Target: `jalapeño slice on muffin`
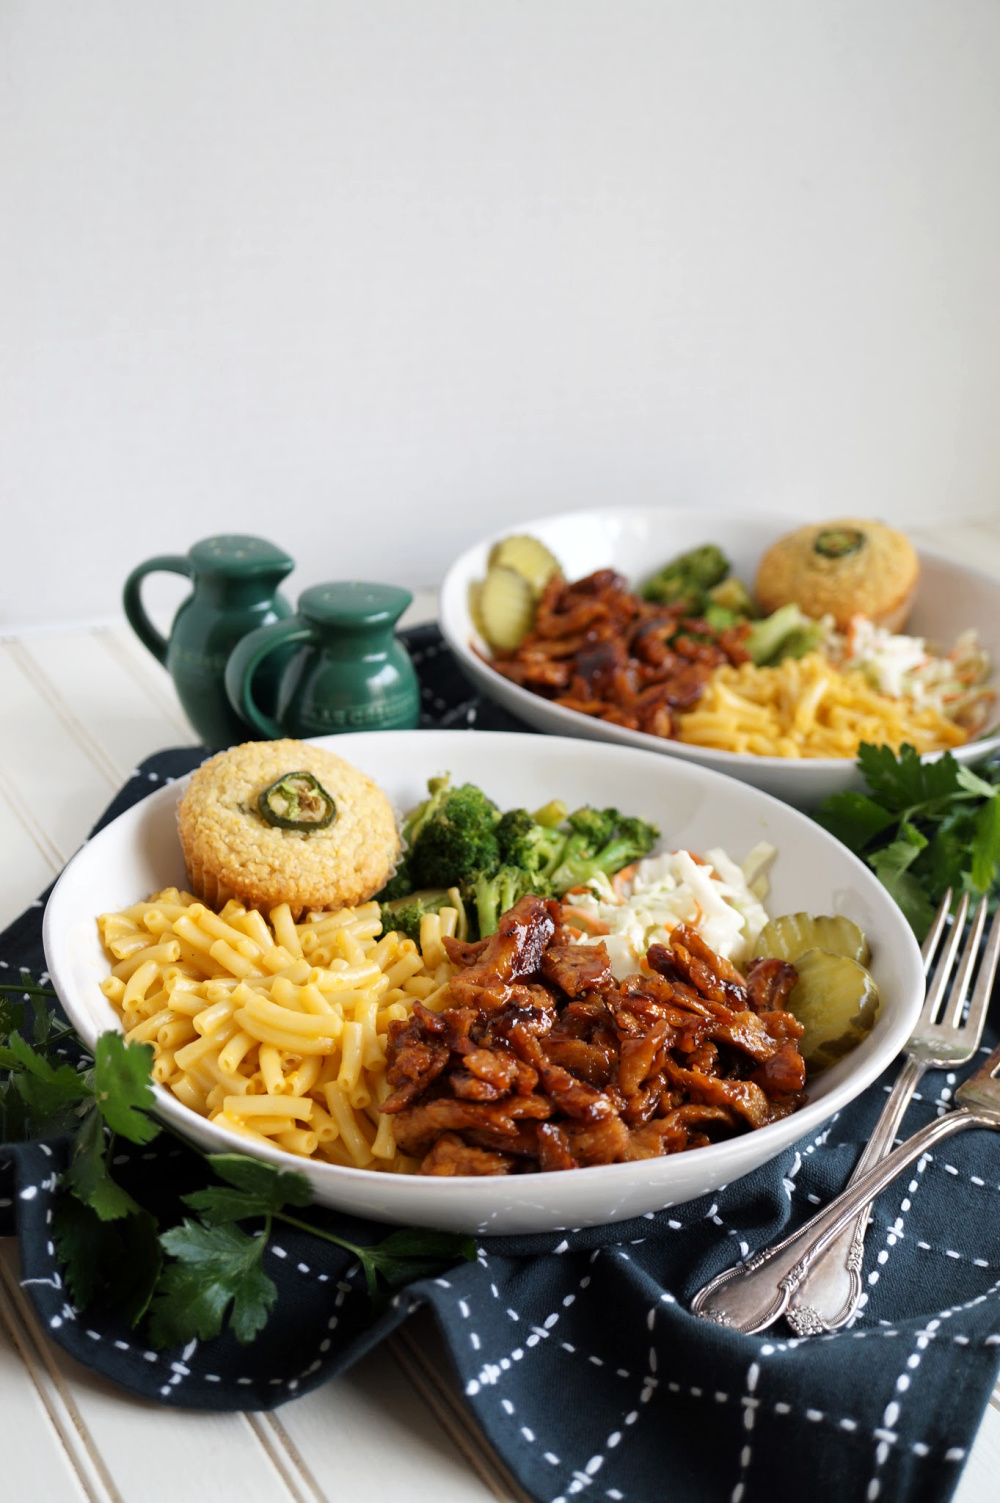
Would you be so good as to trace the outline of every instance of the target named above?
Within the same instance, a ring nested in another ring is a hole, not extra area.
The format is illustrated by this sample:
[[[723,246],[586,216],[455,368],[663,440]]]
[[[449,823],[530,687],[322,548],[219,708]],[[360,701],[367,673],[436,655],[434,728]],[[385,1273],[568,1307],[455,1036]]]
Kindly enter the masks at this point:
[[[823,530],[817,536],[813,545],[814,551],[825,558],[838,559],[859,551],[865,544],[865,535],[860,529],[848,527],[835,527]]]
[[[315,776],[306,771],[294,771],[283,775],[262,791],[258,799],[258,808],[265,821],[273,827],[307,833],[328,827],[337,815],[334,801]]]

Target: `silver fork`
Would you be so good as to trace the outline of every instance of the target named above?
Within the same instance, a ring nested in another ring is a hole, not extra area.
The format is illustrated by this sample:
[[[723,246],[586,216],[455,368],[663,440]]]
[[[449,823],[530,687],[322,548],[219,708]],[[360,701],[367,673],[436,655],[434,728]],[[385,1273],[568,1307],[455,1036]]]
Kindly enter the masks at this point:
[[[990,992],[980,986],[963,1023],[963,1008],[987,913],[986,898],[979,903],[962,955],[958,974],[946,998],[946,990],[968,915],[969,897],[965,894],[947,936],[914,1033],[904,1048],[904,1061],[881,1114],[848,1182],[853,1184],[890,1151],[918,1083],[928,1068],[950,1068],[968,1063],[980,1044]],[[790,1298],[784,1314],[787,1321],[797,1335],[818,1334],[842,1328],[856,1312],[863,1288],[862,1275],[865,1236],[871,1208],[868,1204],[813,1264]],[[953,895],[948,889],[921,948],[925,972],[929,974],[946,925]]]
[[[963,1129],[979,1126],[1000,1130],[1000,1044],[987,1059],[956,1091],[955,1108],[925,1125],[833,1201],[798,1232],[783,1243],[753,1260],[757,1266],[766,1268],[777,1291],[773,1311],[764,1319],[744,1322],[703,1298],[712,1288],[709,1284],[696,1297],[691,1310],[705,1318],[748,1333],[761,1329],[782,1313],[785,1299],[809,1267],[869,1200],[873,1199],[907,1167],[947,1137]]]
[[[798,1232],[712,1279],[695,1295],[691,1308],[697,1315],[748,1333],[766,1328],[782,1315],[824,1253],[843,1237],[861,1248],[871,1200],[897,1173],[940,1137],[971,1125],[1000,1126],[1000,1083],[987,1092],[983,1084],[1000,1066],[1000,1050],[956,1092],[956,1101],[969,1102],[978,1089],[977,1111],[947,1112],[886,1157],[880,1158],[893,1140],[903,1113],[924,1068],[953,1066],[970,1059],[979,1043],[1000,952],[1000,910],[993,920],[964,1026],[960,1021],[986,916],[986,899],[980,901],[951,992],[945,994],[968,909],[967,897],[961,904],[915,1030],[906,1047],[907,1094],[900,1091],[890,1121],[885,1110],[877,1128],[882,1142],[877,1154],[869,1144],[867,1172],[856,1171],[846,1190]],[[816,1305],[800,1307],[795,1328],[803,1336],[837,1328],[804,1314]],[[946,925],[947,910],[943,904],[925,946],[932,953]],[[849,1275],[848,1295],[860,1287],[860,1257]],[[843,1311],[832,1297],[833,1316]],[[838,1286],[843,1294],[846,1281],[838,1274]],[[944,1016],[935,1022],[944,1001]]]

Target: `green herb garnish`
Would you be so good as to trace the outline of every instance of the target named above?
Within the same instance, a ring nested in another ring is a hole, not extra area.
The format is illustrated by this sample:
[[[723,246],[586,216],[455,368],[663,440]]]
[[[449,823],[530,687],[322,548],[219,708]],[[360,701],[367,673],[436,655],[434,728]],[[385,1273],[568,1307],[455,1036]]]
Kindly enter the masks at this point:
[[[240,1341],[249,1342],[265,1323],[278,1294],[275,1285],[260,1266],[274,1222],[284,1222],[352,1252],[364,1272],[370,1296],[377,1295],[379,1276],[392,1288],[456,1262],[475,1257],[475,1240],[449,1233],[416,1229],[397,1231],[378,1244],[365,1248],[291,1214],[288,1207],[305,1207],[312,1198],[306,1177],[238,1154],[209,1155],[208,1164],[225,1184],[213,1185],[183,1197],[184,1203],[199,1214],[198,1222],[188,1219],[160,1237],[164,1249],[175,1259],[159,1282],[150,1314],[150,1335],[156,1346],[218,1335],[231,1302],[230,1326]],[[236,1226],[236,1222],[263,1219],[263,1234],[251,1237]]]
[[[694,612],[704,609],[706,592],[726,579],[730,570],[730,563],[717,545],[709,543],[696,548],[669,561],[645,582],[641,591],[643,599],[660,604],[676,606]]]
[[[265,821],[273,827],[307,833],[328,827],[334,820],[336,813],[335,801],[310,772],[296,771],[284,775],[262,791],[258,799],[258,809]]]
[[[55,992],[36,986],[24,972],[18,992],[26,994],[34,1009],[34,1047],[17,1031],[24,1025],[26,1008],[20,998],[0,998],[0,1141],[21,1141],[73,1133],[73,1141],[53,1220],[53,1234],[71,1296],[82,1308],[98,1299],[111,1306],[121,1306],[135,1322],[146,1310],[162,1262],[155,1222],[113,1178],[110,1168],[115,1133],[141,1145],[152,1140],[161,1129],[145,1113],[154,1100],[150,1078],[153,1050],[150,1044],[127,1044],[120,1034],[111,1031],[98,1038],[92,1067],[78,1066],[58,1057],[54,1046],[73,1032],[58,1023],[45,1002]]]
[[[277,1299],[277,1290],[261,1263],[274,1224],[281,1221],[345,1249],[358,1261],[372,1296],[476,1255],[474,1239],[425,1229],[400,1229],[373,1246],[358,1245],[292,1213],[308,1206],[313,1195],[306,1177],[236,1153],[207,1156],[206,1166],[216,1180],[182,1198],[195,1216],[165,1230],[111,1175],[115,1138],[146,1145],[162,1130],[147,1114],[154,1101],[150,1072],[154,1052],[150,1044],[129,1044],[113,1030],[98,1037],[93,1064],[74,1065],[54,1055],[54,1045],[73,1031],[59,1024],[46,1002],[57,995],[22,973],[21,986],[0,986],[0,1143],[73,1132],[68,1166],[60,1182],[52,1233],[68,1291],[81,1310],[98,1304],[119,1309],[134,1327],[147,1317],[147,1335],[152,1345],[163,1346],[218,1335],[227,1324],[241,1342],[250,1342],[266,1322]],[[34,1013],[34,1046],[21,1037],[27,1010],[21,994],[26,994]],[[250,1234],[237,1223],[257,1223]]]
[[[975,896],[992,893],[1000,883],[1000,764],[992,762],[979,773],[957,762],[950,752],[931,762],[922,762],[914,747],[906,743],[897,757],[888,746],[861,745],[857,763],[866,780],[868,793],[848,791],[827,797],[816,812],[817,821],[865,860],[898,903],[919,939],[923,938],[948,887]]]

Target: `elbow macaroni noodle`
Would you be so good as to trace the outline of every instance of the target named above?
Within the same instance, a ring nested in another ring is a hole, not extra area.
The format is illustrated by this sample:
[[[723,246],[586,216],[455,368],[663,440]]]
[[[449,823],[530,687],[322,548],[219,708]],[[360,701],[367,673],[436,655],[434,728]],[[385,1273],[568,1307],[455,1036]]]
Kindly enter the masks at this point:
[[[101,989],[122,1016],[126,1040],[153,1044],[153,1081],[168,1087],[182,1104],[246,1139],[269,1142],[291,1153],[352,1167],[411,1173],[419,1164],[396,1149],[391,1117],[378,1110],[391,1091],[385,1076],[388,1023],[409,1018],[415,999],[434,1011],[445,1007],[452,970],[441,941],[459,928],[460,912],[451,906],[421,919],[421,948],[396,931],[381,935],[379,904],[307,914],[303,923],[293,923],[287,903],[272,909],[268,919],[232,900],[217,914],[185,892],[169,888],[121,912],[100,916],[97,925],[113,966]]]
[[[716,668],[695,707],[678,718],[678,740],[731,752],[792,758],[854,758],[862,741],[891,746],[895,752],[907,741],[921,753],[954,747],[966,741],[966,732],[932,707],[918,708],[910,701],[893,699],[874,691],[859,672],[841,672],[817,652],[798,660],[787,658],[774,667],[757,667],[751,663]]]

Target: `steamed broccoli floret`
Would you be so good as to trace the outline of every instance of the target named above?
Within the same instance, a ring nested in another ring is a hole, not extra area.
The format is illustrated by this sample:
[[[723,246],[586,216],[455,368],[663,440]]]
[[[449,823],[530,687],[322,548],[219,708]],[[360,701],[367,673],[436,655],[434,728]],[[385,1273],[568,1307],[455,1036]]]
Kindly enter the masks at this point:
[[[420,922],[425,913],[436,913],[449,902],[449,893],[441,888],[414,892],[380,904],[383,934],[395,930],[401,932],[418,944],[420,939]]]
[[[383,905],[401,898],[412,892],[413,886],[406,857],[404,856],[397,865],[397,869],[393,876],[375,896],[375,900]]]
[[[688,611],[701,611],[707,591],[725,579],[729,572],[730,564],[721,550],[715,544],[705,544],[672,560],[646,581],[641,592],[644,599],[666,605],[683,604]]]
[[[474,910],[481,939],[497,931],[500,916],[526,894],[533,893],[543,898],[552,894],[550,875],[561,859],[568,838],[562,831],[539,823],[526,809],[518,808],[502,814],[495,831],[501,864],[481,869],[463,884],[463,894],[468,906]]]
[[[494,871],[501,862],[495,827],[500,817],[500,810],[477,786],[468,783],[456,788],[446,787],[435,791],[428,802],[431,806],[413,824],[411,831],[404,830],[410,845],[406,862],[413,887],[418,889],[461,885],[479,871]]]
[[[409,812],[403,821],[402,832],[405,852],[398,863],[394,875],[375,896],[375,900],[384,905],[412,893],[417,884],[411,872],[409,853],[417,836],[424,826],[445,802],[450,789],[450,774],[445,774],[428,780],[429,797]]]
[[[582,843],[586,843],[595,849],[606,844],[613,834],[619,819],[619,812],[612,807],[601,810],[588,806],[582,806],[570,814],[566,821],[571,828],[566,856],[570,854],[569,845],[573,850],[580,848]]]
[[[469,784],[452,789],[449,773],[428,780],[428,797],[406,815],[402,827],[405,850],[394,875],[375,897],[381,904],[392,902],[422,888],[456,885],[482,866],[499,864],[499,854],[491,833],[500,812],[479,789]]]
[[[466,887],[464,895],[474,906],[478,922],[479,937],[483,938],[496,932],[500,916],[515,904],[523,895],[539,892],[538,878],[518,867],[503,865],[493,873],[480,872]]]
[[[823,636],[822,624],[806,616],[797,604],[790,603],[783,606],[764,619],[754,623],[743,645],[754,663],[758,666],[774,664],[786,657],[801,657],[821,644]]]
[[[819,648],[822,644],[824,635],[822,626],[817,622],[812,622],[787,636],[782,644],[777,661],[787,658],[800,659]]]
[[[429,782],[429,797],[406,817],[403,828],[408,847],[396,873],[378,896],[384,930],[397,929],[418,943],[422,915],[437,912],[449,902],[449,889],[459,888],[470,920],[477,919],[480,938],[496,932],[500,916],[525,895],[558,896],[599,872],[609,875],[650,851],[660,832],[643,820],[621,816],[618,810],[581,807],[564,819],[568,829],[557,827],[565,814],[565,805],[552,802],[534,815],[521,807],[502,813],[480,788],[468,783],[452,789],[447,776]]]
[[[711,603],[702,611],[702,617],[710,629],[714,632],[721,632],[744,620],[743,616],[726,608]]]
[[[599,811],[585,806],[568,816],[571,830],[561,862],[551,878],[552,891],[559,897],[576,886],[585,885],[598,871],[608,876],[649,853],[659,836],[659,829],[638,818],[623,816],[614,807]]]
[[[501,860],[504,864],[516,867],[542,878],[548,878],[559,863],[566,843],[566,836],[556,828],[539,823],[527,810],[518,807],[503,814],[496,828]]]
[[[568,806],[563,800],[553,799],[534,811],[532,817],[536,823],[551,828],[556,828],[564,821],[568,813]]]
[[[450,786],[450,773],[428,779],[428,798],[411,810],[405,818],[402,829],[404,839],[410,847],[425,825],[443,805],[451,791]]]
[[[742,580],[735,576],[730,576],[708,590],[706,595],[713,606],[721,608],[739,617],[757,618],[759,610]]]

